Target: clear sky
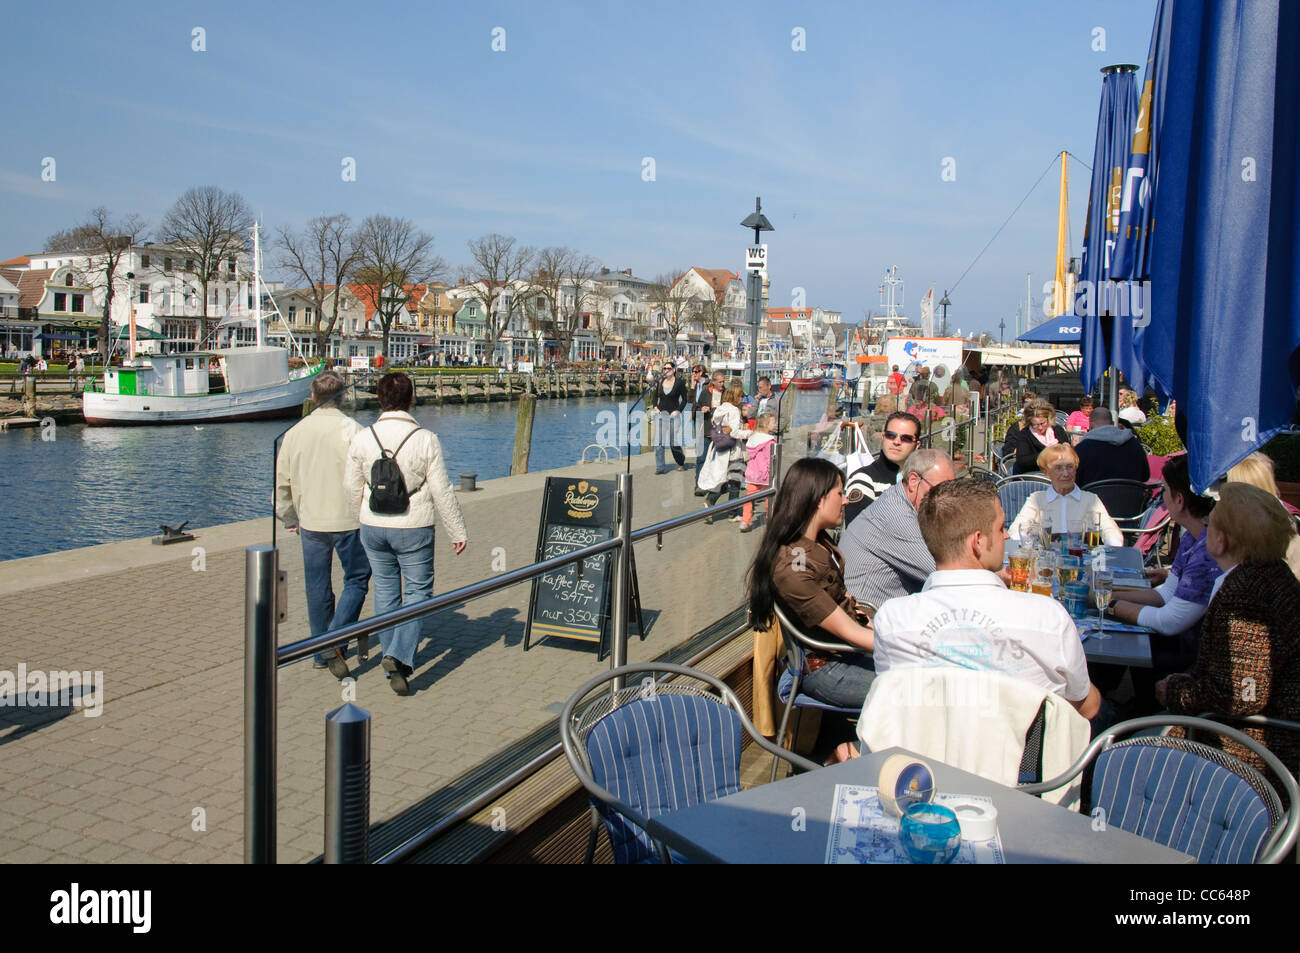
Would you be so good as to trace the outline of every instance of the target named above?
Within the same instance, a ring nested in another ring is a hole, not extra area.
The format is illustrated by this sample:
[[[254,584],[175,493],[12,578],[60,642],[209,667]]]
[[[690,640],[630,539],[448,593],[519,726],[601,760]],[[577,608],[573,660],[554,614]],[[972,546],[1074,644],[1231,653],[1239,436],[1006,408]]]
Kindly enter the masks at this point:
[[[1156,0],[879,2],[485,3],[300,2],[195,4],[183,2],[27,4],[5,12],[5,132],[0,138],[0,260],[39,250],[50,233],[78,222],[95,205],[140,214],[155,226],[181,191],[200,184],[239,191],[270,228],[337,212],[407,216],[436,237],[436,251],[452,265],[467,260],[466,241],[495,230],[534,245],[566,245],[644,277],[691,265],[740,270],[750,233],[738,227],[758,194],[776,231],[769,235],[772,306],[789,306],[794,287],[805,288],[807,304],[838,310],[851,322],[880,305],[877,290],[885,267],[899,265],[909,316],[930,284],[951,288],[1061,148],[1091,164],[1103,65],[1145,61]],[[1054,264],[1057,174],[1054,168],[972,271],[951,292],[950,327],[992,330],[1005,317],[1010,338],[1029,272],[1036,299]],[[1089,173],[1071,160],[1071,245],[1076,256],[1081,243]],[[55,182],[41,180],[44,158],[55,158]],[[355,182],[342,177],[344,157],[355,159]],[[956,180],[941,179],[948,158]]]

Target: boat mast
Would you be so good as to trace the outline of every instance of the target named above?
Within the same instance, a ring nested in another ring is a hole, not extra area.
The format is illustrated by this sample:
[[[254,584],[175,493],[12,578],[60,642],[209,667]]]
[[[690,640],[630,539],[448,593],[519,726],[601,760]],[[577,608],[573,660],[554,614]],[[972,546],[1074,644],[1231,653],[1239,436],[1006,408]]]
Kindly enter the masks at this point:
[[[263,331],[260,304],[260,249],[258,224],[254,221],[253,230],[253,260],[254,286],[253,304],[256,329],[256,347],[260,349],[263,345]]]

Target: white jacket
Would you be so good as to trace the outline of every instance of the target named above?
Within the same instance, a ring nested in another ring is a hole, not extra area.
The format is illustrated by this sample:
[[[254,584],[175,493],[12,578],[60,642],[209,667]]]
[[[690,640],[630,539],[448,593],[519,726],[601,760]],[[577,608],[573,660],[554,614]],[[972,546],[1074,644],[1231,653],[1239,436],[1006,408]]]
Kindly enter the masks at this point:
[[[345,532],[358,530],[357,507],[350,502],[344,488],[345,473],[351,440],[361,426],[335,406],[328,405],[317,409],[287,432],[281,445],[276,463],[275,508],[277,517],[288,526],[298,526],[314,532]]]
[[[375,431],[384,449],[391,452],[397,449],[405,437],[420,425],[406,412],[390,411],[382,414],[374,425],[374,433],[370,428],[361,429],[351,440],[344,483],[351,511],[359,514],[360,524],[388,528],[419,528],[435,525],[435,512],[453,542],[467,542],[467,534],[460,506],[447,475],[438,437],[430,431],[422,428],[411,436],[402,447],[397,459],[408,490],[412,492],[408,513],[398,515],[375,514],[369,508],[370,490],[368,486],[372,464],[382,455]]]
[[[1027,732],[1045,699],[1047,703],[1043,735],[1042,780],[1058,777],[1084,752],[1090,740],[1090,724],[1064,698],[1025,681],[993,672],[946,666],[914,666],[882,672],[873,680],[856,731],[865,751],[878,751],[897,746],[1009,787],[1016,786]],[[1081,781],[1077,778],[1068,785],[1043,794],[1044,799],[1078,811]]]

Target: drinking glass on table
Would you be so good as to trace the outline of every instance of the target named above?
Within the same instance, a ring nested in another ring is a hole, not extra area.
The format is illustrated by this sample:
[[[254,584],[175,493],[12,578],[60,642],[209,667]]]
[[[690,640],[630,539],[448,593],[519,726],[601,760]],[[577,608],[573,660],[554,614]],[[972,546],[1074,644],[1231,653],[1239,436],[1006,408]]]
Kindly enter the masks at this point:
[[[1070,520],[1067,525],[1068,537],[1068,551],[1071,556],[1082,556],[1084,543],[1083,539],[1084,525],[1083,520]]]
[[[1032,563],[1033,559],[1032,552],[1024,549],[1019,549],[1009,555],[1009,568],[1011,579],[1010,589],[1023,592],[1029,591],[1029,582]]]
[[[1084,537],[1084,547],[1090,551],[1102,545],[1101,528],[1101,517],[1099,513],[1089,513],[1085,518]]]
[[[1058,562],[1056,552],[1049,550],[1042,550],[1037,554],[1033,579],[1031,583],[1031,591],[1040,594],[1049,596],[1053,594],[1053,582],[1056,576]]]
[[[1077,556],[1062,556],[1057,558],[1057,572],[1059,580],[1062,586],[1068,583],[1074,582],[1078,580],[1080,569],[1080,562]]]
[[[1111,570],[1093,570],[1093,589],[1094,601],[1099,613],[1099,620],[1098,639],[1109,638],[1104,628],[1104,613],[1109,603],[1113,589],[1114,576]]]

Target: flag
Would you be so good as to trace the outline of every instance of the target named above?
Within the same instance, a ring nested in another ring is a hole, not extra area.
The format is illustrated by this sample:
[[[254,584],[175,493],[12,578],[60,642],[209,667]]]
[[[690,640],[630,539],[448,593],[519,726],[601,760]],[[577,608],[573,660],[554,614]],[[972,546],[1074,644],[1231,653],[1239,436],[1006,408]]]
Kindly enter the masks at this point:
[[[1127,167],[1138,103],[1133,71],[1108,66],[1102,70],[1104,74],[1082,255],[1080,281],[1074,311],[1082,320],[1082,356],[1079,374],[1085,389],[1090,392],[1112,362],[1140,389],[1145,373],[1132,353],[1130,304],[1108,288],[1110,257],[1117,228],[1123,171]],[[1122,315],[1103,322],[1099,315]]]
[[[1171,13],[1167,98],[1160,126],[1160,165],[1154,196],[1150,259],[1153,306],[1142,344],[1145,363],[1175,399],[1184,418],[1191,482],[1198,491],[1206,487],[1292,422],[1300,376],[1300,115],[1300,61],[1292,42],[1300,33],[1300,5],[1286,0],[1245,0],[1235,5],[1178,0]]]

